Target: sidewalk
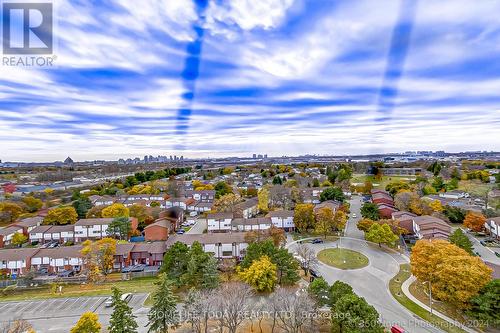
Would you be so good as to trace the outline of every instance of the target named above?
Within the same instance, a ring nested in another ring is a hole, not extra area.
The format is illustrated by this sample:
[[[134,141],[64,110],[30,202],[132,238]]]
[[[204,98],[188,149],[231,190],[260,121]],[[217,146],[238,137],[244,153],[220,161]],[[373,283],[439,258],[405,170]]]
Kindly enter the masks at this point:
[[[412,301],[430,313],[430,307],[420,301],[411,294],[409,290],[410,285],[417,279],[412,275],[410,278],[405,281],[402,285],[402,290],[405,295]],[[432,313],[437,316],[446,321],[453,324],[458,327],[469,333],[477,333],[477,331],[465,326],[459,322],[433,309]]]

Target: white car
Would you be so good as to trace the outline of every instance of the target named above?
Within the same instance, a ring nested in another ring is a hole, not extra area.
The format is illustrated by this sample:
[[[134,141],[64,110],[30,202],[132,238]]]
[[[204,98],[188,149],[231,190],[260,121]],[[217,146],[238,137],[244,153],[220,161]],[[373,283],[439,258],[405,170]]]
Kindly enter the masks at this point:
[[[353,218],[356,218],[357,216],[354,212],[352,215]]]
[[[121,299],[127,303],[129,302],[132,297],[132,294],[130,293],[126,293],[121,296]],[[113,302],[112,297],[110,297],[106,299],[105,304],[104,302],[105,307],[111,307],[113,306]]]

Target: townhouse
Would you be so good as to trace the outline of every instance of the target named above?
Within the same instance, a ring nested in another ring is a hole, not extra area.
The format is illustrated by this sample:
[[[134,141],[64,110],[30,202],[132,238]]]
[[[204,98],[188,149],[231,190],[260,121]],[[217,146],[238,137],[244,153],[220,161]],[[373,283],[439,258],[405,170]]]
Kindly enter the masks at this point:
[[[167,249],[178,241],[187,245],[190,246],[196,241],[201,244],[205,252],[212,253],[216,259],[235,258],[240,259],[245,255],[248,244],[245,240],[246,233],[242,232],[236,233],[218,233],[194,234],[174,235],[167,240],[166,244]]]
[[[118,271],[120,271],[124,268],[130,265],[131,261],[131,253],[135,245],[136,244],[130,243],[118,243],[116,246],[116,251],[114,257],[113,264],[113,268]]]
[[[37,217],[33,217],[22,219],[14,223],[14,225],[23,228],[23,232],[27,237],[31,231],[32,230],[37,227],[41,225],[43,221],[43,217],[39,216],[35,216]]]
[[[422,216],[416,216],[412,218],[413,224],[413,232],[418,239],[432,239],[436,238],[441,239],[448,239],[451,233],[451,226],[447,223],[439,218],[427,215]]]
[[[30,258],[31,268],[35,270],[39,270],[45,268],[51,273],[55,273],[66,270],[72,270],[76,272],[82,271],[83,261],[81,253],[82,246],[63,246],[65,247],[41,249]]]
[[[31,259],[34,254],[39,251],[39,249],[31,248],[15,248],[11,249],[6,249],[0,250],[0,271],[6,272],[14,276],[26,274],[30,270],[31,266]]]
[[[409,212],[403,211],[396,211],[391,214],[391,216],[393,220],[397,220],[399,223],[399,227],[400,227],[406,230],[406,235],[413,235],[413,218],[418,216],[414,214]]]
[[[133,248],[130,253],[130,264],[133,265],[142,264],[150,266],[160,266],[163,262],[163,258],[167,248],[166,242],[153,242],[151,243],[137,243]]]
[[[172,230],[172,221],[166,218],[160,219],[149,225],[144,228],[144,236],[146,241],[163,241],[167,240],[169,234],[169,230]]]
[[[258,204],[258,198],[251,198],[234,206],[234,216],[237,217],[241,218],[245,218],[247,219],[255,216],[259,213]]]
[[[331,209],[334,213],[341,207],[342,203],[334,200],[326,200],[326,201],[316,204],[313,210],[315,214],[318,213],[319,210],[323,208],[327,208]]]
[[[485,223],[485,228],[486,232],[490,234],[491,237],[498,239],[500,239],[500,217],[496,217],[494,218],[488,218],[486,222]]]
[[[4,228],[0,228],[0,248],[2,248],[6,246],[11,244],[14,236],[17,233],[23,234],[23,228],[15,225],[11,225]]]
[[[227,232],[231,231],[231,223],[233,219],[233,213],[229,212],[222,212],[220,213],[211,213],[207,214],[207,228],[208,232]]]
[[[288,232],[288,231],[292,231],[295,230],[295,227],[293,219],[294,219],[294,211],[288,210],[283,210],[279,211],[272,211],[270,212],[265,216],[271,218],[271,222],[275,227],[283,229]]]
[[[103,238],[109,236],[107,230],[110,224],[113,222],[114,218],[92,218],[88,219],[81,219],[77,221],[74,225],[74,236],[75,242],[79,242],[83,241],[87,239],[98,239]],[[138,222],[136,218],[130,218],[132,231],[136,230],[138,226]]]
[[[272,222],[270,217],[266,217],[262,218],[236,218],[232,220],[231,225],[231,230],[236,231],[262,231],[271,228]]]
[[[184,194],[185,198],[191,198],[199,202],[213,202],[215,199],[216,191],[214,190],[186,190]]]

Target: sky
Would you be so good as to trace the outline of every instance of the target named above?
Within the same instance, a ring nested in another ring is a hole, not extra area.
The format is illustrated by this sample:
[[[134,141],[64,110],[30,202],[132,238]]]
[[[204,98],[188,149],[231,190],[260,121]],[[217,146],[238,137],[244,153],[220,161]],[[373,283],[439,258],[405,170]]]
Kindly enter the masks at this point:
[[[70,156],[75,160],[114,159],[148,155],[183,155],[187,157],[246,156],[254,153],[272,156],[308,154],[360,154],[424,150],[500,150],[500,0],[424,0],[416,1],[374,0],[345,1],[323,0],[195,0],[67,0],[54,0],[55,66],[38,68],[0,66],[0,159],[4,161],[55,161]]]

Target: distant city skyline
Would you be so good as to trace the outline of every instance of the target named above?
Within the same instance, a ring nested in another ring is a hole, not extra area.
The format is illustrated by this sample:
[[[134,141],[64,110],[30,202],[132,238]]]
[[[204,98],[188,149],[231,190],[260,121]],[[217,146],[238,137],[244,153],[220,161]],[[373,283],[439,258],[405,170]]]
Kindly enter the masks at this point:
[[[222,1],[140,1],[127,0],[91,3],[60,0],[54,2],[55,68],[31,68],[0,65],[0,158],[5,161],[62,161],[69,155],[76,160],[114,159],[155,154],[175,154],[187,157],[228,156],[246,156],[265,151],[270,156],[312,154],[361,154],[413,150],[499,150],[500,92],[500,1],[430,0],[412,1],[327,1],[275,0],[252,2],[246,0]]]

